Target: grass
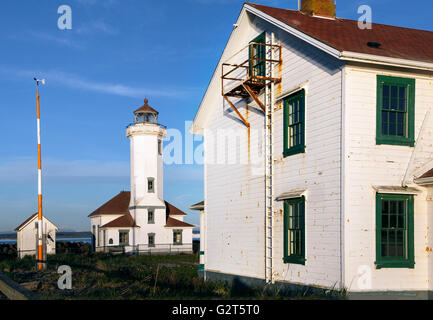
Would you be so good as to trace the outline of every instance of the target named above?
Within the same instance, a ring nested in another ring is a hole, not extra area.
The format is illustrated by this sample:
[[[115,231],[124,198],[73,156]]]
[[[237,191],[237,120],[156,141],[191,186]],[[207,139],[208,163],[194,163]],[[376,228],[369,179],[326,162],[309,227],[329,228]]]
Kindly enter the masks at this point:
[[[128,256],[101,254],[79,254],[66,253],[48,257],[48,270],[41,272],[36,272],[34,258],[28,257],[23,259],[11,258],[5,258],[0,261],[0,270],[15,281],[39,294],[41,299],[54,300],[83,300],[103,299],[107,300],[176,299],[194,300],[205,299],[288,299],[277,292],[271,292],[267,290],[250,288],[218,282],[205,282],[198,277],[198,255],[163,255],[141,256]],[[63,291],[58,289],[57,282],[60,276],[57,272],[58,266],[67,265],[72,269],[72,283],[73,289]],[[291,298],[300,299],[306,298],[299,296]],[[309,299],[318,297],[308,296]]]

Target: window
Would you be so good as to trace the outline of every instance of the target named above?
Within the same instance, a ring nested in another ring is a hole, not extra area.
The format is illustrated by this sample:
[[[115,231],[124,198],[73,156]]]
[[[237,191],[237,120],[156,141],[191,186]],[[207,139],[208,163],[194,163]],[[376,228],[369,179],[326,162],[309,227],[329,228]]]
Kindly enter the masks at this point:
[[[414,146],[414,120],[415,98],[415,80],[411,79],[382,76],[377,76],[377,131],[376,144],[386,144],[395,145]]]
[[[414,268],[414,195],[377,194],[376,203],[376,266],[378,269],[383,268]]]
[[[162,141],[160,140],[158,140],[158,154],[161,155],[162,155]]]
[[[148,233],[148,246],[151,247],[155,247],[155,235],[154,233],[150,233],[149,235]]]
[[[129,231],[121,231],[123,230],[119,231],[119,245],[129,245]]]
[[[100,232],[100,225],[97,225],[97,240],[98,246],[101,246],[101,242],[100,239],[101,241]]]
[[[155,223],[154,216],[154,211],[151,209],[149,209],[148,212],[148,224],[153,224]]]
[[[284,201],[284,262],[287,263],[300,264],[305,265],[305,197],[292,199]]]
[[[263,33],[250,42],[253,43],[249,47],[249,59],[250,57],[249,70],[250,76],[255,77],[266,77],[266,61],[264,61],[266,58],[266,46],[261,44],[266,44],[266,35],[267,34]],[[255,81],[263,81],[265,80],[255,79]]]
[[[284,149],[283,153],[285,157],[296,154],[305,152],[305,90],[302,90],[286,98],[283,103],[284,105]]]
[[[110,238],[109,241],[109,245],[113,245],[113,243],[114,243],[112,238]]]
[[[182,243],[182,230],[174,230],[173,233],[173,244],[176,245],[181,245]]]
[[[154,178],[148,178],[148,193],[154,193]]]

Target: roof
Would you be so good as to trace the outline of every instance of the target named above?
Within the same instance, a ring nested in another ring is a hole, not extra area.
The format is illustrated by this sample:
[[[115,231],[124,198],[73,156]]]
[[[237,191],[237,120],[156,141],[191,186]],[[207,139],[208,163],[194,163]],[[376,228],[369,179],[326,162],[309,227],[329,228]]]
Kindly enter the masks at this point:
[[[311,16],[296,10],[281,9],[250,3],[245,3],[238,17],[236,24],[250,23],[247,13],[255,16],[306,42],[339,60],[401,67],[433,71],[433,31],[412,29],[379,24],[372,24],[372,29],[359,30],[357,21],[339,18],[323,18],[315,16]],[[206,122],[209,118],[215,100],[220,98],[221,64],[226,62],[237,48],[247,44],[251,39],[242,38],[241,29],[234,28],[220,58],[194,118],[190,132],[196,134],[202,134]],[[376,42],[382,44],[377,48],[367,46],[368,42]]]
[[[188,215],[176,207],[172,205],[166,201],[165,200],[166,210],[167,216],[185,216]]]
[[[131,195],[130,191],[122,191],[117,195],[99,208],[89,215],[89,217],[93,217],[101,215],[109,215],[130,214],[129,209],[130,199]],[[166,201],[165,202],[167,216],[185,216],[188,215],[176,207]]]
[[[158,114],[160,113],[148,105],[148,101],[147,97],[144,101],[144,105],[135,111],[134,112],[134,113],[143,112],[149,112]]]
[[[112,221],[102,226],[101,228],[134,228],[138,227],[135,222],[131,215],[129,213]]]
[[[379,193],[398,194],[411,194],[415,195],[421,193],[422,191],[416,188],[412,187],[392,186],[373,186],[374,189]]]
[[[34,214],[27,219],[20,225],[14,230],[17,231],[18,231],[28,223],[35,217],[39,214],[37,213]]]
[[[175,227],[183,228],[192,227],[190,228],[195,228],[195,226],[184,222],[171,217],[168,217],[167,220],[165,227],[168,228],[177,228]]]
[[[264,13],[341,52],[346,51],[395,58],[412,60],[433,63],[433,31],[413,29],[373,23],[371,29],[360,29],[357,21],[339,18],[333,19],[326,19],[307,15],[299,11],[276,8],[250,3],[248,5],[259,10]],[[376,42],[381,44],[380,48],[372,48],[367,45],[368,42]]]
[[[189,207],[189,209],[194,210],[204,210],[204,201],[201,201],[201,202],[194,204]]]
[[[418,178],[418,179],[431,178],[433,177],[433,169],[432,169],[428,171]]]
[[[113,198],[104,204],[88,216],[91,217],[102,215],[112,215],[125,214],[129,214],[130,192],[126,191],[122,191],[117,195]]]
[[[36,213],[34,214],[27,219],[20,225],[15,229],[15,231],[19,231],[24,227],[31,221],[38,216],[38,213]],[[56,226],[49,220],[44,216],[43,215],[43,219],[45,219],[51,223],[56,229],[57,231],[58,229],[58,227]]]

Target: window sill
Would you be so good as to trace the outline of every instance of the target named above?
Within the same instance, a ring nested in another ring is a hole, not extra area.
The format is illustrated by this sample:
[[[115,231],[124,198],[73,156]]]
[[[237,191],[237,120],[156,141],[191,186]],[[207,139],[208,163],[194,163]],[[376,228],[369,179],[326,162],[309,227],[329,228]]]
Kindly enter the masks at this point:
[[[284,157],[287,157],[298,154],[302,154],[305,153],[305,146],[298,146],[293,148],[285,150],[284,151],[283,153]]]
[[[376,145],[392,145],[405,146],[414,147],[415,143],[414,140],[406,139],[391,138],[377,137],[376,140]]]
[[[383,262],[375,263],[376,265],[376,269],[397,268],[403,268],[410,269],[414,269],[414,267],[415,263],[410,261],[397,261],[395,262]]]
[[[305,265],[306,259],[304,258],[296,258],[286,257],[283,259],[284,263],[289,264],[294,264]]]

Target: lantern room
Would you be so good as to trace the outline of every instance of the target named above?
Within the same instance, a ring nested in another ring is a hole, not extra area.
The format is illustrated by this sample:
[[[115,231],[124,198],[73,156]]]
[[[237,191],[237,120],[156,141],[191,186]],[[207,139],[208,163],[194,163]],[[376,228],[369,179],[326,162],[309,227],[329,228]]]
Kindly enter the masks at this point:
[[[148,105],[148,100],[147,97],[144,101],[144,105],[138,109],[134,112],[135,118],[135,123],[150,123],[157,124],[158,122],[158,115],[159,113],[154,109]]]

